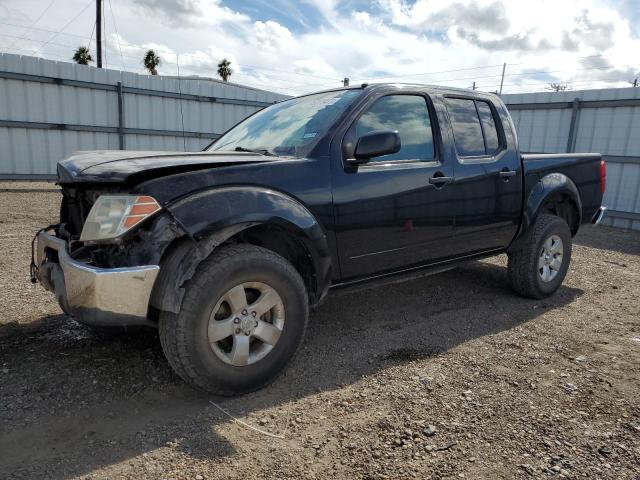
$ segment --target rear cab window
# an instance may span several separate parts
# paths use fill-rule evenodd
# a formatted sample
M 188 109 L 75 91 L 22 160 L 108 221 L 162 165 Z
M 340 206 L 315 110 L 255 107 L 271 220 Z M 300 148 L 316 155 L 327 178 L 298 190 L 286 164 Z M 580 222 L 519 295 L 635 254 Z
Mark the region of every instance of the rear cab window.
M 462 98 L 453 98 L 447 97 L 445 100 L 453 131 L 455 145 L 459 158 L 493 156 L 501 149 L 500 135 L 497 121 L 493 110 L 487 101 Z

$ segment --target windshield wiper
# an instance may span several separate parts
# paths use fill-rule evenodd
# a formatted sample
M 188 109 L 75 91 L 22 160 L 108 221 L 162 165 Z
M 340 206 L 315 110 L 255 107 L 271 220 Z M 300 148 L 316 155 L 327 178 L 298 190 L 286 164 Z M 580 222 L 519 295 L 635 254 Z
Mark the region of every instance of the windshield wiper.
M 277 156 L 266 148 L 251 149 L 240 146 L 236 146 L 238 147 L 235 147 L 234 151 L 240 152 L 244 152 L 257 153 L 266 156 Z

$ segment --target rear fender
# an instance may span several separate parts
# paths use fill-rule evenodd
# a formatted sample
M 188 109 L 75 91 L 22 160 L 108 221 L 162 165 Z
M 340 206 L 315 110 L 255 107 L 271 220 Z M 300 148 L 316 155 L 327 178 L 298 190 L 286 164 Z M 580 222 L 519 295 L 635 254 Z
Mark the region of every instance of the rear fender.
M 568 197 L 570 201 L 574 203 L 578 216 L 576 226 L 576 231 L 581 222 L 582 206 L 578 189 L 574 182 L 568 177 L 561 173 L 549 173 L 541 178 L 530 191 L 528 196 L 525 200 L 521 228 L 516 239 L 511 245 L 510 250 L 517 249 L 520 240 L 535 222 L 538 216 L 543 212 L 545 203 L 549 200 L 559 195 Z M 574 235 L 577 232 L 571 231 Z

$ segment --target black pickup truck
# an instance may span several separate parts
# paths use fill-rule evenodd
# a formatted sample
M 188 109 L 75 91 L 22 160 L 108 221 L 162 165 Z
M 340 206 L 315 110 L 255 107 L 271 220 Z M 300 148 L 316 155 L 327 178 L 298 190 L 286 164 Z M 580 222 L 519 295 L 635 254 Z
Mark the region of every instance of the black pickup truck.
M 32 275 L 56 295 L 63 310 L 78 321 L 96 327 L 143 325 L 157 327 L 166 357 L 177 373 L 190 384 L 218 394 L 236 394 L 261 388 L 281 372 L 302 343 L 310 308 L 318 306 L 329 292 L 370 283 L 390 282 L 449 269 L 463 261 L 508 253 L 508 276 L 514 290 L 525 297 L 540 298 L 553 294 L 562 284 L 570 263 L 572 239 L 582 223 L 600 221 L 606 168 L 599 154 L 520 154 L 513 122 L 500 98 L 488 93 L 436 87 L 385 84 L 333 90 L 290 99 L 261 110 L 229 130 L 200 153 L 111 151 L 79 152 L 58 164 L 58 182 L 63 189 L 60 222 L 38 232 Z

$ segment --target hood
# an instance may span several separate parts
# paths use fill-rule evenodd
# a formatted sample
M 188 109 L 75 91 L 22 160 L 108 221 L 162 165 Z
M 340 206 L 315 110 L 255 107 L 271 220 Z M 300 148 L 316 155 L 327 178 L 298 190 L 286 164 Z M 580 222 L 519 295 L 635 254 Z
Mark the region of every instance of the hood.
M 280 160 L 280 157 L 267 157 L 257 153 L 245 152 L 174 152 L 152 151 L 79 151 L 58 163 L 58 179 L 60 183 L 97 182 L 122 183 L 137 177 L 151 178 L 186 171 Z

